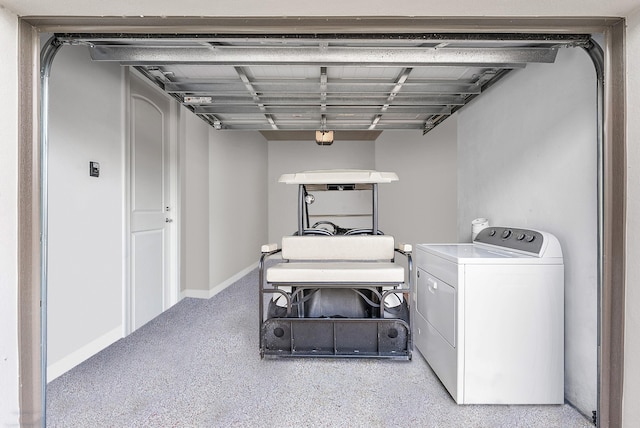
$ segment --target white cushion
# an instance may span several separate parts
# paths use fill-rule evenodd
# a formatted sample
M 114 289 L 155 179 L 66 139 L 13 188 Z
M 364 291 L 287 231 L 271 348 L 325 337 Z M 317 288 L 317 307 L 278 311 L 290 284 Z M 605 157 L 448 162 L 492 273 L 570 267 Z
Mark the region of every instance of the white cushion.
M 403 243 L 399 243 L 396 245 L 396 249 L 406 252 L 412 252 L 412 245 L 410 244 Z
M 373 283 L 395 283 L 399 284 L 404 282 L 404 267 L 391 262 L 372 263 L 368 262 L 321 262 L 293 263 L 281 263 L 269 268 L 266 277 L 268 283 Z
M 261 246 L 261 252 L 264 253 L 268 253 L 274 251 L 278 249 L 278 245 L 275 243 L 271 243 L 269 244 L 265 244 Z
M 394 236 L 382 235 L 356 235 L 354 236 L 286 236 L 282 238 L 282 258 L 289 260 L 343 260 L 347 261 L 366 260 L 383 260 L 388 261 L 394 259 Z

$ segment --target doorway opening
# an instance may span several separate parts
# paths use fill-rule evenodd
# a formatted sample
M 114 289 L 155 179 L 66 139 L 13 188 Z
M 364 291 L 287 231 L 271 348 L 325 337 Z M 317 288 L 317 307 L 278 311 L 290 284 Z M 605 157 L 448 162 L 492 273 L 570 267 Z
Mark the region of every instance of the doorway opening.
M 207 121 L 207 118 L 211 119 L 212 124 L 214 127 L 219 126 L 224 126 L 223 116 L 215 112 L 211 113 L 212 109 L 200 109 L 201 106 L 194 106 L 193 109 L 194 112 L 199 111 L 202 117 Z M 409 75 L 403 75 L 402 73 L 398 76 L 397 74 L 392 82 L 396 85 L 400 84 L 403 86 L 406 81 L 409 77 Z M 254 81 L 250 81 L 247 83 L 246 79 L 242 79 L 243 73 L 239 72 L 236 69 L 236 72 L 245 85 L 245 89 L 253 87 L 255 92 L 256 87 L 257 83 Z M 379 120 L 374 124 L 377 126 L 383 127 L 384 124 L 383 119 L 384 114 L 381 114 Z M 262 112 L 260 112 L 264 120 L 271 125 L 273 125 L 269 119 L 268 114 L 266 115 Z M 425 126 L 430 119 L 422 118 L 421 117 L 422 125 L 425 131 L 427 130 Z M 260 111 L 260 100 L 254 100 L 254 105 L 250 108 L 255 108 L 257 107 Z M 150 70 L 149 68 L 156 66 L 139 66 L 144 68 L 149 73 L 151 73 L 158 70 Z M 182 93 L 174 92 L 182 97 L 182 101 L 184 102 L 185 95 Z M 193 96 L 204 97 L 207 95 L 193 95 L 191 94 L 187 96 Z M 159 75 L 167 76 L 161 69 Z M 606 244 L 602 244 L 599 251 L 602 251 L 602 247 Z M 328 115 L 324 117 L 328 119 L 332 116 Z M 245 78 L 249 75 L 245 72 L 244 74 Z M 274 115 L 271 118 L 275 124 Z M 433 114 L 438 114 L 442 113 L 442 109 L 438 113 Z M 216 114 L 220 115 L 221 117 L 216 116 Z M 320 117 L 322 117 L 322 113 L 320 113 Z M 323 82 L 321 77 L 320 82 Z M 285 116 L 288 113 L 284 112 Z M 370 126 L 374 123 L 370 123 L 369 126 Z M 322 77 L 322 71 L 321 72 L 320 71 Z M 601 204 L 603 203 L 601 199 Z M 401 81 L 404 79 L 404 82 Z M 602 129 L 602 126 L 599 127 Z

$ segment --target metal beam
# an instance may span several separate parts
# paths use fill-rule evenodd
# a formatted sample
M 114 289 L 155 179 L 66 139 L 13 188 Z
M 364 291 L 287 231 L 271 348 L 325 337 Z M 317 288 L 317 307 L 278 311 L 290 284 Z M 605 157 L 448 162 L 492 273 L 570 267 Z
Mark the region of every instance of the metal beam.
M 384 83 L 372 83 L 368 81 L 354 82 L 334 82 L 324 83 L 292 80 L 275 82 L 265 82 L 257 80 L 245 82 L 243 77 L 243 83 L 193 82 L 188 81 L 176 82 L 165 82 L 164 87 L 168 93 L 185 93 L 202 95 L 221 94 L 229 95 L 249 92 L 252 96 L 256 93 L 262 97 L 269 93 L 280 94 L 284 93 L 291 94 L 312 94 L 316 97 L 323 94 L 328 98 L 333 94 L 355 93 L 360 94 L 372 94 L 386 97 L 391 93 L 397 93 L 398 81 L 388 81 Z M 472 94 L 480 92 L 480 86 L 474 82 L 473 83 L 445 81 L 428 81 L 420 83 L 410 82 L 401 84 L 404 94 Z
M 327 90 L 328 79 L 327 74 L 327 67 L 320 67 L 320 96 L 321 110 L 326 110 Z
M 329 115 L 342 114 L 370 115 L 380 113 L 383 106 L 379 105 L 363 106 L 334 106 L 330 105 L 323 107 L 319 105 L 310 105 L 304 106 L 264 105 L 269 114 L 275 115 L 282 114 L 300 115 L 311 114 L 325 114 Z M 265 114 L 265 111 L 254 105 L 249 106 L 227 105 L 193 105 L 192 110 L 197 114 L 252 114 L 256 115 Z M 412 115 L 425 114 L 449 114 L 451 110 L 451 106 L 445 105 L 415 106 L 410 107 L 393 105 L 388 107 L 383 111 L 388 114 L 408 114 Z
M 242 122 L 226 123 L 224 129 L 231 130 L 271 131 L 273 130 L 268 123 L 261 124 Z M 279 131 L 314 131 L 318 130 L 318 121 L 311 123 L 304 122 L 286 123 L 278 122 Z M 380 123 L 376 128 L 377 131 L 390 130 L 415 130 L 422 131 L 422 122 L 415 123 L 402 123 L 384 124 Z M 366 128 L 366 124 L 359 123 L 332 123 L 331 130 L 336 131 L 361 131 Z M 200 115 L 205 118 L 207 115 Z M 366 131 L 369 132 L 376 132 L 374 131 Z
M 390 106 L 396 96 L 400 91 L 408 78 L 413 68 L 405 68 L 397 79 L 396 78 L 395 84 L 392 90 L 389 94 L 385 103 L 380 109 L 380 113 L 376 115 L 368 129 L 370 130 L 374 130 L 380 120 L 381 120 L 382 116 L 387 110 Z
M 44 32 L 58 33 L 60 41 L 74 41 L 94 42 L 98 40 L 114 43 L 130 42 L 175 45 L 176 41 L 193 41 L 199 43 L 245 43 L 252 40 L 267 45 L 272 39 L 277 43 L 290 43 L 316 41 L 341 41 L 395 45 L 410 43 L 452 43 L 479 44 L 496 43 L 520 46 L 524 43 L 537 46 L 550 45 L 584 46 L 589 40 L 590 34 L 603 32 L 604 28 L 617 23 L 616 18 L 546 18 L 542 20 L 535 18 L 516 19 L 512 17 L 494 18 L 428 18 L 404 17 L 400 18 L 362 17 L 288 17 L 280 18 L 268 17 L 258 18 L 236 17 L 227 18 L 165 17 L 76 17 L 70 18 L 52 17 L 28 17 L 24 19 Z M 501 30 L 506 25 L 517 27 L 513 32 L 507 32 Z
M 386 48 L 331 47 L 324 50 L 318 47 L 286 47 L 282 48 L 266 47 L 171 47 L 119 46 L 96 45 L 89 48 L 92 59 L 98 61 L 115 61 L 125 65 L 194 64 L 214 64 L 239 66 L 252 65 L 315 65 L 319 66 L 342 65 L 368 65 L 414 67 L 427 65 L 496 67 L 510 68 L 525 63 L 554 63 L 557 52 L 556 48 L 411 48 L 404 47 Z
M 259 95 L 255 89 L 245 70 L 241 67 L 235 67 L 235 70 L 238 75 L 243 83 L 246 89 L 256 104 L 257 107 L 271 125 L 272 129 L 276 130 L 278 129 L 277 125 L 270 114 L 269 115 L 265 106 L 261 101 Z
M 442 96 L 433 95 L 421 96 L 404 96 L 400 94 L 395 98 L 393 107 L 409 107 L 453 105 L 465 105 L 465 97 L 452 95 Z M 331 106 L 336 107 L 340 106 L 349 107 L 363 107 L 376 108 L 385 103 L 385 96 L 373 96 L 370 94 L 364 94 L 357 97 L 344 97 L 340 96 L 327 98 L 327 106 Z M 278 107 L 319 106 L 317 97 L 294 97 L 288 94 L 283 98 L 264 96 L 260 98 L 263 104 L 271 109 Z M 256 105 L 249 96 L 237 97 L 227 96 L 214 96 L 211 103 L 203 104 L 199 105 L 203 107 L 215 107 L 224 106 L 247 107 Z

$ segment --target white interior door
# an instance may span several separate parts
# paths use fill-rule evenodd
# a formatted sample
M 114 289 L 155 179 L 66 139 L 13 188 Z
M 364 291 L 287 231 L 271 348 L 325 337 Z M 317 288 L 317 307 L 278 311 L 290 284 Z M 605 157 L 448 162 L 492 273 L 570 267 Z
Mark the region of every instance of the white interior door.
M 130 263 L 129 324 L 132 332 L 158 315 L 170 305 L 167 298 L 170 284 L 169 276 L 171 259 L 171 237 L 170 230 L 172 223 L 170 201 L 170 136 L 171 104 L 169 99 L 149 86 L 134 75 L 130 74 L 129 120 L 130 146 Z

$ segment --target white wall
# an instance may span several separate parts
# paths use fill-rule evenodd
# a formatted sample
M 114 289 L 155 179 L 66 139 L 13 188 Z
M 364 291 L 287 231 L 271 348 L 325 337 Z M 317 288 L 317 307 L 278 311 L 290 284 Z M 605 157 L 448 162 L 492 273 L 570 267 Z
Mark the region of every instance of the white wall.
M 309 170 L 332 169 L 374 169 L 375 161 L 375 145 L 373 141 L 342 141 L 338 139 L 331 146 L 318 146 L 313 140 L 305 141 L 269 141 L 268 146 L 268 180 L 269 242 L 280 242 L 282 236 L 290 235 L 297 230 L 298 186 L 278 183 L 279 177 L 284 173 L 292 173 Z M 348 226 L 341 219 L 335 219 L 335 223 L 342 227 Z M 316 197 L 321 200 L 332 195 L 321 195 L 318 191 Z M 311 211 L 317 207 L 323 202 L 319 200 L 318 204 L 311 205 Z M 383 222 L 379 229 L 385 230 Z M 357 195 L 357 199 L 368 195 Z
M 265 180 L 267 173 L 267 141 L 256 131 L 227 131 L 210 129 L 209 166 L 209 249 L 210 253 L 209 268 L 209 295 L 213 294 L 231 283 L 257 265 L 261 245 L 265 243 L 267 238 L 267 184 Z
M 0 388 L 0 426 L 17 426 L 19 417 L 18 344 L 17 330 L 18 318 L 17 292 L 18 276 L 18 220 L 17 216 L 18 194 L 18 122 L 17 97 L 18 67 L 17 58 L 18 54 L 17 17 L 6 9 L 0 8 L 0 43 L 3 47 L 0 51 L 0 114 L 3 124 L 0 128 L 0 324 Z
M 470 241 L 471 219 L 487 216 L 491 224 L 539 229 L 556 234 L 563 248 L 565 267 L 565 397 L 587 415 L 597 408 L 597 270 L 597 228 L 595 72 L 590 58 L 580 49 L 562 49 L 554 65 L 530 65 L 524 70 L 515 72 L 459 113 L 458 142 L 459 165 L 458 200 L 458 233 L 461 241 Z
M 379 185 L 380 205 L 380 223 L 390 225 L 380 228 L 395 237 L 396 242 L 416 243 L 457 242 L 457 116 L 454 115 L 430 132 L 423 136 L 421 131 L 384 131 L 376 141 L 375 148 L 375 167 L 379 170 L 396 172 L 399 176 L 399 181 L 390 185 Z
M 640 303 L 640 262 L 640 221 L 640 150 L 640 77 L 638 73 L 640 69 L 640 59 L 637 54 L 640 50 L 640 7 L 627 20 L 627 102 L 627 193 L 627 246 L 626 265 L 627 269 L 625 323 L 625 345 L 623 405 L 623 417 L 624 427 L 635 427 L 640 419 L 640 366 Z
M 49 150 L 49 222 L 48 351 L 49 379 L 54 378 L 122 336 L 122 319 L 123 241 L 123 165 L 122 70 L 118 64 L 97 64 L 91 62 L 86 47 L 64 46 L 58 53 L 53 64 L 50 83 Z M 100 165 L 100 177 L 89 177 L 89 161 L 97 161 Z
M 180 161 L 182 214 L 181 247 L 181 290 L 188 295 L 193 290 L 209 290 L 209 132 L 210 126 L 185 108 L 180 108 Z

